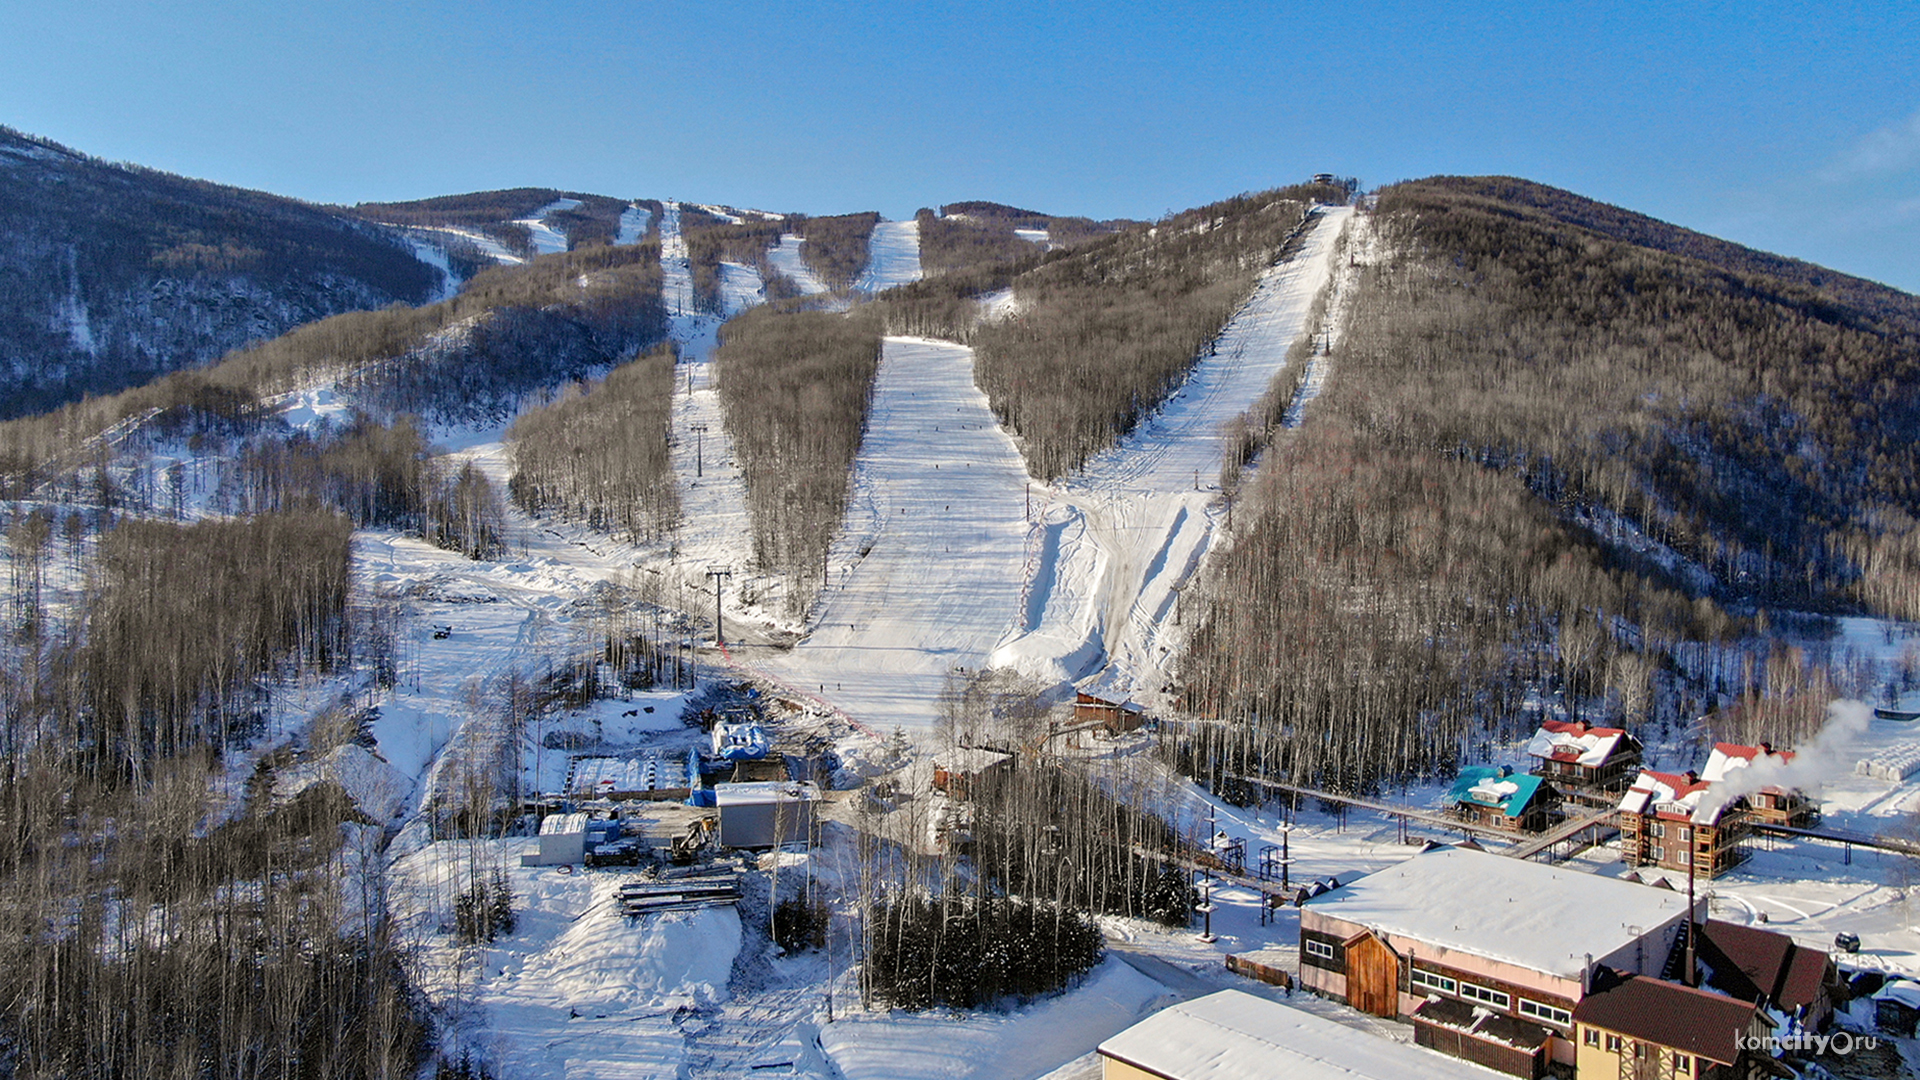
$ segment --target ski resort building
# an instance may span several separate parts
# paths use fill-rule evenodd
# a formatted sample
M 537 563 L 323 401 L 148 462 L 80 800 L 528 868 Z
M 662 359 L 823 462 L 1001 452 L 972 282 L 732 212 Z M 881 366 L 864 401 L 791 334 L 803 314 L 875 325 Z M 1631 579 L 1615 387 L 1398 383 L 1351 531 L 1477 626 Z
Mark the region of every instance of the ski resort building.
M 1543 722 L 1527 745 L 1527 753 L 1538 762 L 1531 773 L 1548 781 L 1566 798 L 1600 807 L 1610 803 L 1628 786 L 1641 767 L 1643 748 L 1639 741 L 1623 729 L 1596 727 L 1586 721 L 1548 721 Z
M 1703 983 L 1709 989 L 1774 1011 L 1781 1017 L 1812 1031 L 1824 1030 L 1831 1018 L 1842 984 L 1837 967 L 1828 953 L 1798 945 L 1788 935 L 1737 924 L 1710 920 L 1701 925 L 1697 955 Z
M 1098 722 L 1111 734 L 1122 734 L 1136 730 L 1146 724 L 1146 715 L 1139 705 L 1130 702 L 1112 701 L 1082 692 L 1077 692 L 1074 707 L 1074 721 L 1075 725 Z
M 1746 1080 L 1755 1074 L 1754 1052 L 1743 1045 L 1750 1040 L 1757 1044 L 1774 1029 L 1763 1012 L 1754 1003 L 1642 975 L 1619 974 L 1603 968 L 1596 972 L 1590 992 L 1573 1010 L 1578 1042 L 1577 1076 L 1663 1080 Z
M 1485 1080 L 1486 1072 L 1433 1052 L 1365 1034 L 1308 1012 L 1236 990 L 1225 990 L 1166 1008 L 1099 1044 L 1103 1080 L 1268 1080 L 1273 1077 L 1304 1080 Z
M 1766 786 L 1745 796 L 1745 810 L 1749 821 L 1808 829 L 1819 822 L 1819 810 L 1817 802 L 1798 789 Z M 1741 770 L 1762 762 L 1784 767 L 1796 757 L 1792 751 L 1775 751 L 1771 743 L 1762 742 L 1756 746 L 1727 743 L 1716 743 L 1702 772 L 1702 779 L 1710 783 L 1725 782 Z
M 713 789 L 719 813 L 719 844 L 731 848 L 757 848 L 811 842 L 819 793 L 811 783 L 776 781 L 760 782 L 716 784 Z
M 1481 826 L 1519 832 L 1540 832 L 1551 824 L 1556 815 L 1557 791 L 1536 775 L 1515 776 L 1509 767 L 1473 766 L 1462 770 L 1448 796 L 1453 812 L 1465 820 Z
M 954 748 L 942 751 L 933 758 L 933 773 L 931 782 L 934 789 L 955 799 L 970 799 L 976 786 L 991 777 L 1012 770 L 1013 754 L 979 748 Z
M 1632 866 L 1655 866 L 1710 879 L 1727 870 L 1744 858 L 1742 843 L 1749 831 L 1744 801 L 1737 799 L 1721 806 L 1711 792 L 1712 785 L 1691 771 L 1679 775 L 1644 769 L 1618 804 L 1621 859 Z
M 1536 1078 L 1577 1062 L 1572 1018 L 1596 963 L 1624 972 L 1656 976 L 1664 969 L 1688 919 L 1686 895 L 1476 850 L 1442 846 L 1325 892 L 1302 905 L 1300 917 L 1301 983 L 1307 988 L 1378 1016 L 1410 1018 L 1418 1043 L 1514 1075 Z M 1705 915 L 1703 899 L 1694 917 Z
M 596 819 L 584 812 L 549 815 L 541 821 L 536 852 L 521 855 L 521 866 L 547 866 L 583 864 L 589 852 L 599 845 L 619 836 L 622 828 L 620 821 L 608 819 Z

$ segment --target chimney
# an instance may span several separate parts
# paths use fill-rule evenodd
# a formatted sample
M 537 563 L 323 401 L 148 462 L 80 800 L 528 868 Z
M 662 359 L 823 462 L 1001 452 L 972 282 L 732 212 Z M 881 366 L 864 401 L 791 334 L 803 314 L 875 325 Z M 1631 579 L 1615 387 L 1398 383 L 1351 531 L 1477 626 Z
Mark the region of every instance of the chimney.
M 1684 775 L 1684 778 L 1689 785 L 1697 785 L 1700 781 L 1699 774 L 1695 771 L 1689 768 Z
M 1771 756 L 1774 752 L 1773 743 L 1766 741 L 1762 741 L 1757 745 L 1762 754 L 1766 756 Z
M 1582 718 L 1579 722 L 1583 734 L 1591 731 L 1593 725 L 1589 719 Z

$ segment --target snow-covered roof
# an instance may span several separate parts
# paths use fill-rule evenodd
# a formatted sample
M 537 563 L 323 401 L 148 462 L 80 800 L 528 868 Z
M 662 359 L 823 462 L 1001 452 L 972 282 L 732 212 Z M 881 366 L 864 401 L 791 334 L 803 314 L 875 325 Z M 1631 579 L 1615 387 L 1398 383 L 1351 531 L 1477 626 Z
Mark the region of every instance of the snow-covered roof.
M 817 790 L 811 782 L 782 781 L 761 781 L 757 782 L 723 783 L 714 785 L 716 804 L 720 806 L 776 803 L 786 801 L 805 801 L 819 798 Z
M 1690 780 L 1685 776 L 1643 769 L 1618 805 L 1619 811 L 1636 814 L 1652 814 L 1674 820 L 1696 821 L 1707 824 L 1717 821 L 1724 804 L 1705 798 L 1712 785 L 1704 780 Z
M 1630 945 L 1642 935 L 1686 915 L 1685 896 L 1566 868 L 1456 847 L 1443 847 L 1419 854 L 1396 865 L 1356 879 L 1306 902 L 1315 912 L 1380 931 L 1566 978 L 1579 978 L 1587 953 L 1600 960 Z
M 933 759 L 934 767 L 948 771 L 971 774 L 981 772 L 1010 759 L 1012 755 L 1002 752 L 978 748 L 952 748 L 940 752 Z
M 544 836 L 569 834 L 586 832 L 590 814 L 582 812 L 549 815 L 541 821 L 540 835 Z
M 1491 766 L 1473 766 L 1462 769 L 1448 796 L 1450 803 L 1468 803 L 1497 808 L 1510 817 L 1522 816 L 1538 793 L 1542 783 L 1541 777 L 1527 775 L 1513 775 L 1510 771 Z
M 1723 743 L 1716 743 L 1701 774 L 1702 778 L 1710 783 L 1726 780 L 1733 771 L 1746 768 L 1758 760 L 1769 759 L 1778 767 L 1791 762 L 1796 755 L 1791 751 L 1771 752 L 1770 747 Z M 1781 789 L 1772 786 L 1760 789 L 1770 793 L 1778 793 Z
M 1526 752 L 1531 756 L 1546 760 L 1571 761 L 1583 766 L 1596 767 L 1603 765 L 1612 755 L 1627 733 L 1623 729 L 1594 727 L 1581 723 L 1548 720 L 1543 723 L 1529 742 Z
M 1099 1054 L 1174 1080 L 1267 1080 L 1280 1075 L 1295 1080 L 1402 1080 L 1411 1076 L 1431 1080 L 1486 1080 L 1488 1073 L 1459 1059 L 1363 1033 L 1315 1015 L 1237 990 L 1226 990 L 1171 1006 L 1100 1043 Z

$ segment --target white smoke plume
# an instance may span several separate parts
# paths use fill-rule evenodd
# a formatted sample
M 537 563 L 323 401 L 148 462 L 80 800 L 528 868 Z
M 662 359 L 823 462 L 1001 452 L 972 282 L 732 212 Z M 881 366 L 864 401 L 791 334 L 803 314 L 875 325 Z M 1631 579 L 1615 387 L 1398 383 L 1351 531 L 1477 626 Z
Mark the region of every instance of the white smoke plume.
M 1716 819 L 1722 808 L 1736 799 L 1769 787 L 1816 793 L 1824 783 L 1852 774 L 1858 755 L 1857 742 L 1869 729 L 1873 708 L 1858 700 L 1837 700 L 1828 705 L 1828 720 L 1810 739 L 1791 749 L 1795 756 L 1788 762 L 1775 755 L 1754 758 L 1746 767 L 1733 769 L 1703 792 L 1692 819 L 1708 823 Z

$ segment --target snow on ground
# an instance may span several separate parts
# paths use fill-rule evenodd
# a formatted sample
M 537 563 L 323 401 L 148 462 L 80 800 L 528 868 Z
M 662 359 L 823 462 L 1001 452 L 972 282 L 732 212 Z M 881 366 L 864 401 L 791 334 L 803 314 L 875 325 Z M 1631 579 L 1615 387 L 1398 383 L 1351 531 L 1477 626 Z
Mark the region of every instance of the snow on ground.
M 804 239 L 797 234 L 787 233 L 782 236 L 779 244 L 769 250 L 769 261 L 778 272 L 792 280 L 803 295 L 811 296 L 824 294 L 831 291 L 805 263 L 800 254 L 800 248 Z
M 1014 234 L 1018 238 L 1043 247 L 1050 247 L 1050 234 L 1048 229 L 1015 229 Z
M 1226 442 L 1222 426 L 1252 406 L 1284 367 L 1289 348 L 1304 330 L 1312 301 L 1330 279 L 1334 242 L 1352 211 L 1323 207 L 1300 252 L 1263 273 L 1253 293 L 1172 397 L 1117 446 L 1093 459 L 1082 473 L 1052 487 L 1037 529 L 1040 551 L 1027 602 L 1013 631 L 994 649 L 993 664 L 1018 668 L 1057 686 L 1099 675 L 1093 688 L 1125 699 L 1158 695 L 1176 646 L 1165 636 L 1178 595 L 1203 557 L 1225 512 L 1218 503 L 1219 471 Z
M 919 231 L 917 219 L 903 221 L 883 221 L 877 224 L 869 239 L 869 263 L 855 285 L 855 289 L 868 294 L 878 293 L 888 288 L 918 280 L 922 277 L 919 250 Z
M 854 1014 L 823 1026 L 819 1042 L 844 1080 L 1025 1080 L 1042 1075 L 1089 1052 L 1096 1044 L 1131 1026 L 1174 998 L 1167 988 L 1111 955 L 1088 976 L 1085 984 L 1074 992 L 1007 1013 L 970 1014 L 959 1024 L 942 1013 L 900 1014 Z
M 1013 288 L 1009 286 L 978 297 L 980 320 L 991 323 L 1003 321 L 1020 313 L 1024 308 L 1016 298 Z
M 417 951 L 421 988 L 436 1006 L 466 1018 L 467 1042 L 498 1075 L 535 1080 L 592 1080 L 680 1076 L 688 1048 L 674 1021 L 681 1010 L 721 1003 L 741 940 L 740 916 L 726 908 L 668 913 L 630 922 L 620 911 L 616 892 L 627 875 L 519 867 L 518 854 L 535 846 L 532 839 L 438 842 L 397 860 L 391 870 L 392 905 Z M 475 864 L 483 879 L 494 866 L 502 869 L 515 896 L 516 930 L 488 946 L 460 947 L 441 928 L 451 922 L 451 898 L 466 887 Z
M 636 244 L 642 240 L 647 232 L 651 223 L 652 212 L 647 208 L 631 203 L 623 212 L 620 218 L 615 244 L 622 246 Z
M 680 227 L 680 203 L 668 202 L 661 224 L 664 289 L 672 309 L 671 334 L 681 350 L 672 407 L 673 456 L 682 521 L 667 563 L 653 568 L 674 578 L 676 589 L 696 598 L 702 590 L 711 595 L 712 580 L 705 573 L 711 566 L 732 567 L 737 575 L 729 580 L 736 597 L 757 583 L 748 577 L 747 558 L 751 534 L 743 471 L 737 466 L 710 357 L 723 318 L 697 312 L 692 305 L 691 267 Z M 723 296 L 731 313 L 761 299 L 758 293 L 743 292 L 740 270 L 751 276 L 757 289 L 758 276 L 749 269 L 723 263 Z
M 528 218 L 518 219 L 513 223 L 527 227 L 536 256 L 568 251 L 569 242 L 566 235 L 548 225 L 545 219 L 551 214 L 581 206 L 581 200 L 569 198 L 560 198 L 538 209 Z
M 936 719 L 938 694 L 950 669 L 981 667 L 1018 605 L 1028 551 L 1024 501 L 1027 477 L 1021 457 L 972 380 L 972 350 L 955 344 L 910 338 L 887 338 L 876 381 L 867 434 L 858 455 L 847 521 L 829 554 L 829 586 L 817 603 L 811 634 L 788 654 L 764 661 L 768 672 L 831 703 L 871 727 L 925 729 Z
M 471 229 L 449 226 L 409 226 L 409 233 L 438 234 L 453 240 L 463 241 L 477 249 L 483 255 L 503 265 L 518 265 L 526 261 L 510 251 L 499 241 L 486 233 Z

